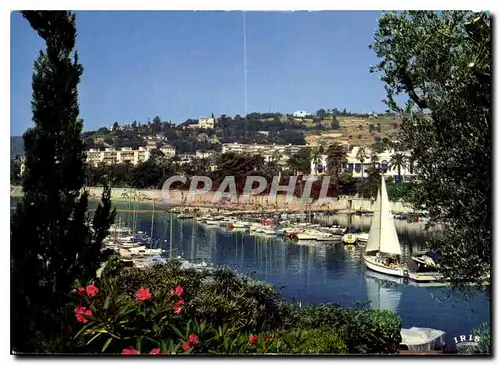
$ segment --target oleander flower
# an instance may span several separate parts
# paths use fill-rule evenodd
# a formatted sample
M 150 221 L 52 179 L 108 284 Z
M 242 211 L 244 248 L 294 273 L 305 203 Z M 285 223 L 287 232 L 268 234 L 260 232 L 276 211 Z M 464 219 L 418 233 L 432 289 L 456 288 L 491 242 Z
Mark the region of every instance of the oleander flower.
M 199 343 L 199 338 L 196 334 L 192 333 L 191 333 L 188 338 L 188 339 L 190 343 L 195 345 Z
M 153 296 L 148 288 L 139 288 L 136 293 L 136 297 L 141 301 L 144 301 L 149 299 Z
M 95 286 L 93 282 L 92 283 L 92 284 L 87 286 L 85 289 L 86 294 L 90 297 L 96 296 L 99 291 L 99 289 Z

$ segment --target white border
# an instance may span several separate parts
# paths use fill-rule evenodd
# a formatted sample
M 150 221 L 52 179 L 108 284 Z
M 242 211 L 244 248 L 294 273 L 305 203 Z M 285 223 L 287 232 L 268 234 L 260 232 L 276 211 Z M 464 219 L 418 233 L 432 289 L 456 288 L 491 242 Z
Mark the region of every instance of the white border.
M 388 0 L 373 2 L 358 0 L 336 3 L 324 1 L 312 0 L 301 2 L 291 0 L 271 1 L 252 0 L 254 1 L 214 0 L 209 1 L 179 0 L 165 2 L 145 0 L 139 1 L 128 1 L 106 2 L 93 0 L 81 1 L 66 1 L 56 0 L 48 2 L 36 1 L 24 1 L 8 1 L 2 2 L 1 23 L 1 49 L 5 50 L 10 49 L 10 11 L 24 9 L 61 9 L 70 8 L 76 10 L 212 10 L 359 10 L 378 10 L 382 8 L 400 10 L 407 8 L 432 10 L 449 9 L 460 9 L 489 10 L 495 12 L 497 2 L 477 0 L 472 3 L 461 0 L 437 1 L 422 0 L 403 3 L 395 0 Z M 3 52 L 1 56 L 2 68 L 2 74 L 1 85 L 3 94 L 1 99 L 3 117 L 0 126 L 6 143 L 0 145 L 4 156 L 1 160 L 2 165 L 9 171 L 7 156 L 10 156 L 9 142 L 6 137 L 10 135 L 10 115 L 9 111 L 10 105 L 10 52 Z M 6 203 L 2 210 L 2 242 L 1 246 L 3 263 L 0 267 L 2 272 L 3 293 L 7 292 L 6 287 L 10 288 L 9 231 L 8 226 L 10 219 L 9 209 Z M 9 362 L 14 361 L 14 357 L 6 355 L 10 353 L 10 304 L 4 296 L 4 300 L 0 302 L 1 307 L 2 351 L 3 358 Z M 7 192 L 10 185 L 8 174 L 4 174 L 1 179 L 2 191 Z M 104 363 L 103 359 L 95 359 L 81 360 L 90 363 Z M 383 358 L 370 357 L 366 360 L 377 362 L 387 361 Z M 423 363 L 426 358 L 418 359 L 413 358 L 412 362 Z M 326 363 L 332 361 L 328 359 L 319 359 L 315 361 Z M 498 25 L 496 25 L 494 39 L 498 38 Z M 69 363 L 70 359 L 66 358 L 61 358 L 62 363 Z M 350 358 L 349 362 L 358 362 L 362 359 Z M 285 361 L 299 361 L 299 358 L 290 358 Z M 498 247 L 495 252 L 495 261 L 500 251 Z M 182 359 L 169 360 L 179 364 Z M 495 226 L 500 227 L 495 216 Z M 494 58 L 495 67 L 499 59 Z M 498 208 L 497 200 L 495 198 L 495 208 Z M 500 128 L 496 127 L 494 137 Z M 269 362 L 273 358 L 264 360 L 258 360 Z M 493 329 L 494 335 L 499 332 Z M 392 359 L 399 362 L 403 359 Z M 201 359 L 194 362 L 202 362 Z

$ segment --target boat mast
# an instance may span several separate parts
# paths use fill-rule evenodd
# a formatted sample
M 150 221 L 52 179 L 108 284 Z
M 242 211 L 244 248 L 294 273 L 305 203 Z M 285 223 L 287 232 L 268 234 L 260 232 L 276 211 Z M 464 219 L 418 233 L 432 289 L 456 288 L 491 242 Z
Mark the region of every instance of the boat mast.
M 379 222 L 379 233 L 378 231 L 379 238 L 378 243 L 379 241 L 379 252 L 380 254 L 381 241 L 382 235 L 381 237 L 382 219 L 382 182 L 381 180 L 381 184 L 379 188 L 380 190 L 380 204 L 378 208 L 379 208 L 380 214 L 379 212 L 380 217 Z M 382 179 L 384 179 L 383 174 L 382 175 Z
M 153 209 L 151 221 L 151 231 L 150 236 L 151 240 L 153 240 L 153 236 L 154 222 L 155 206 L 155 199 L 153 199 Z
M 169 244 L 170 242 L 169 249 L 170 247 L 169 254 L 169 258 L 173 257 L 172 256 L 172 252 L 173 248 L 172 239 L 173 234 L 172 229 L 172 210 L 170 210 L 170 237 Z

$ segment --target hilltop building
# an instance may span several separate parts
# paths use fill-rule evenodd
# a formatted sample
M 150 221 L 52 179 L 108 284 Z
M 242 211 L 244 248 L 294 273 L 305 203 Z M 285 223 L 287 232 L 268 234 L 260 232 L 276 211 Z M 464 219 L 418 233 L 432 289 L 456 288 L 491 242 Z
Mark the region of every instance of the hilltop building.
M 303 110 L 300 110 L 293 113 L 294 118 L 295 117 L 299 117 L 302 118 L 306 117 L 310 115 L 311 114 Z

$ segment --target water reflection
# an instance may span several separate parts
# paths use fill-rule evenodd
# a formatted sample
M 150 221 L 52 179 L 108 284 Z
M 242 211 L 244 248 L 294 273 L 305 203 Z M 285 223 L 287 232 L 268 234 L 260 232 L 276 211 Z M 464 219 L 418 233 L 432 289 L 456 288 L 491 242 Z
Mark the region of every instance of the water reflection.
M 386 310 L 397 313 L 398 311 L 401 300 L 402 293 L 398 289 L 395 284 L 380 278 L 366 271 L 365 276 L 368 300 L 371 302 L 369 304 L 372 309 Z

